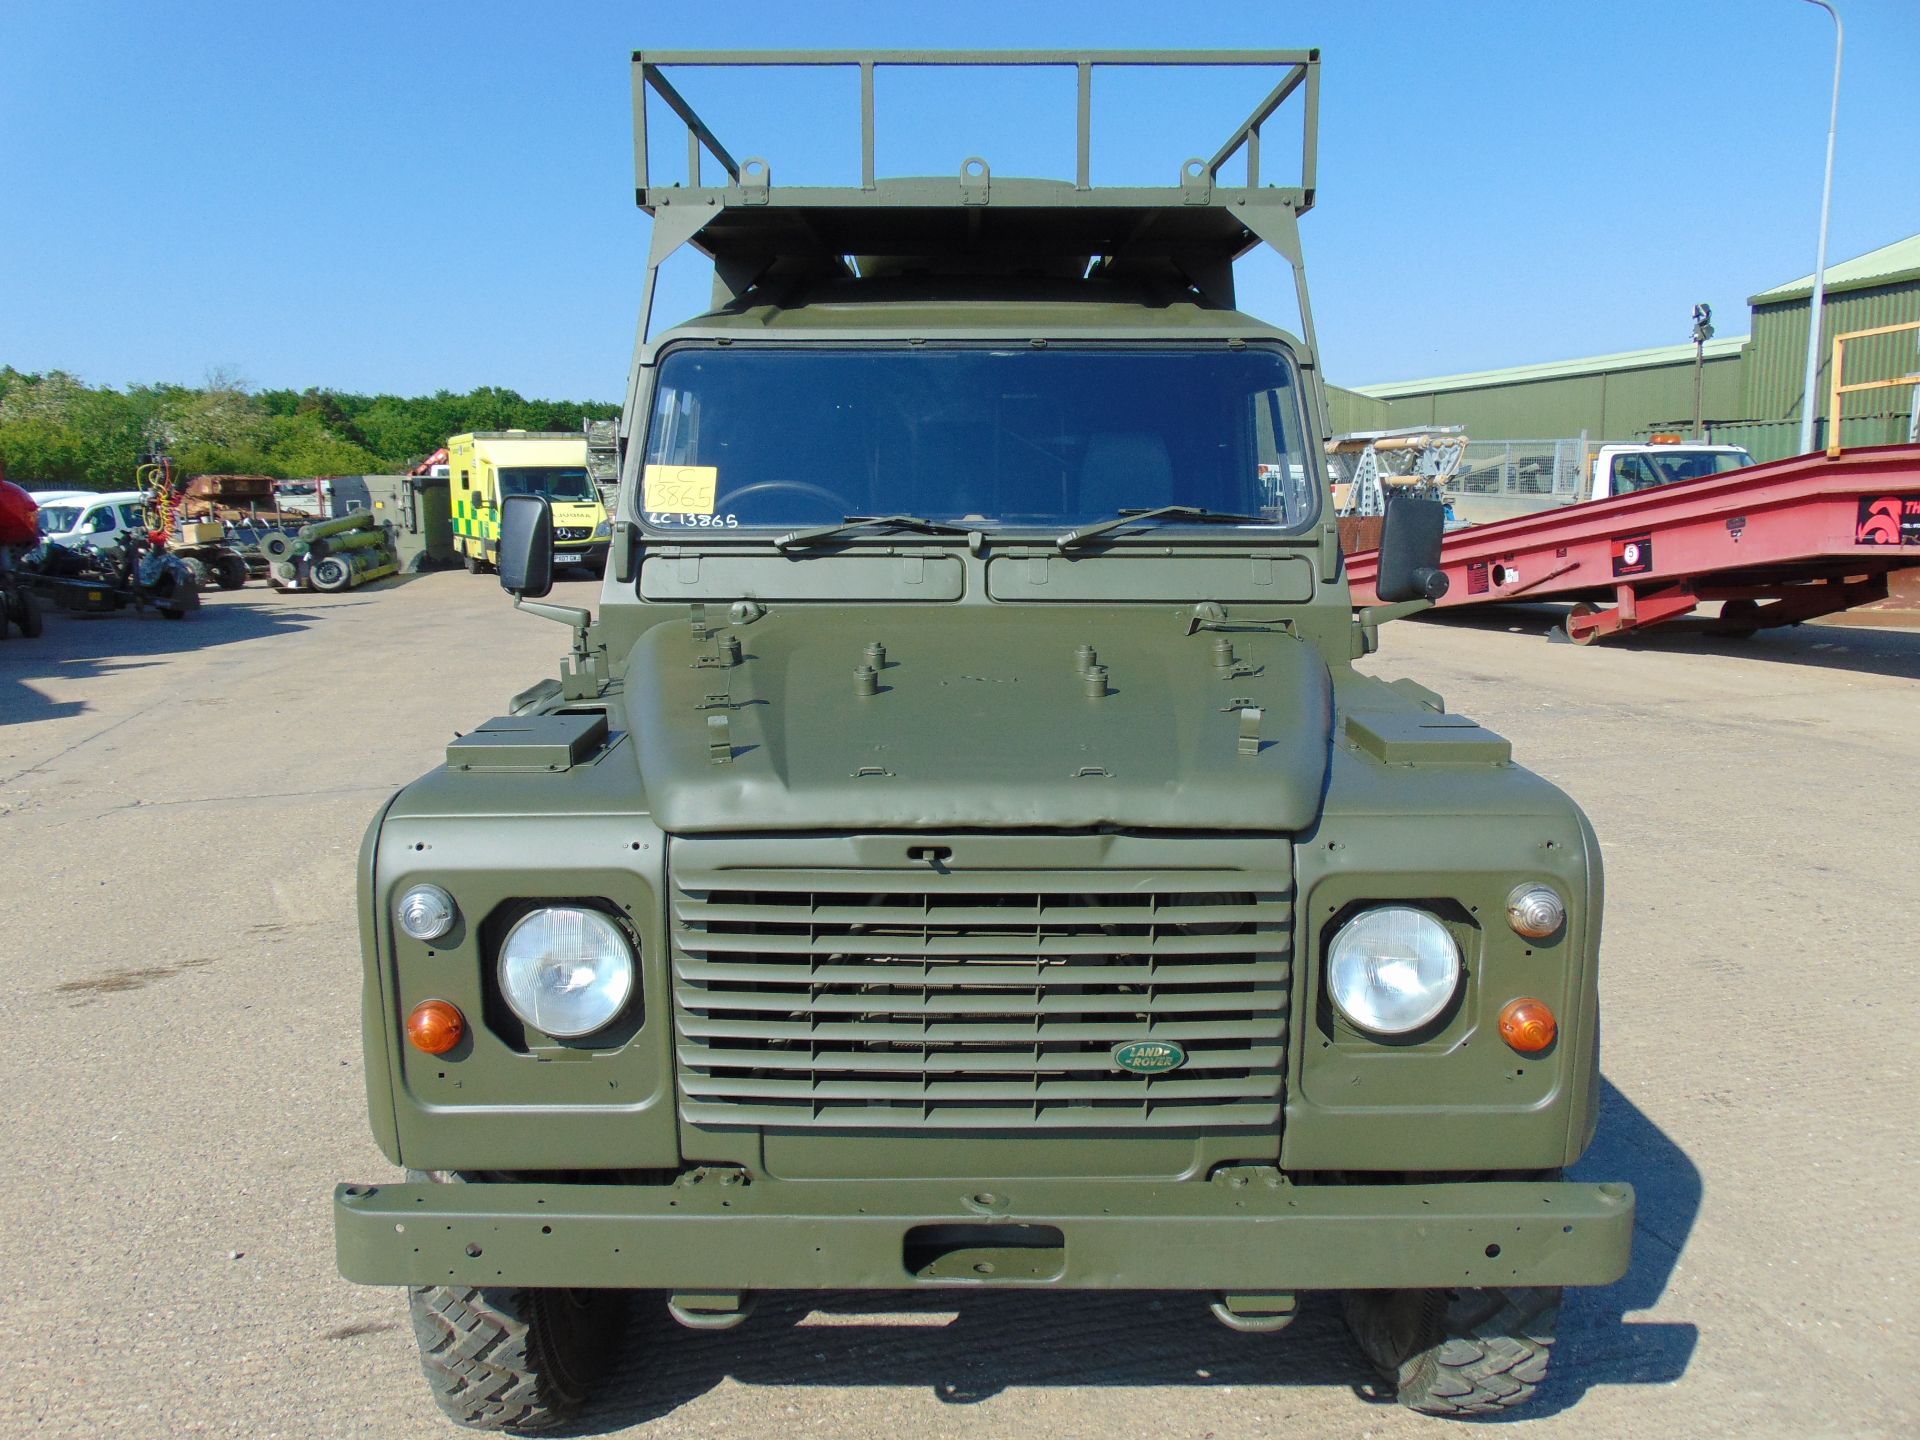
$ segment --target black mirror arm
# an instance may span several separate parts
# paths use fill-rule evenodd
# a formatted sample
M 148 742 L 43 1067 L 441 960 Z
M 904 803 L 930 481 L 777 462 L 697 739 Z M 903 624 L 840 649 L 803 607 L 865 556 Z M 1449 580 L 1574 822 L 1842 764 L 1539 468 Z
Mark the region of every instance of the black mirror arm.
M 1356 646 L 1354 658 L 1376 653 L 1380 648 L 1379 627 L 1383 624 L 1423 612 L 1434 607 L 1436 601 L 1422 598 L 1390 604 L 1383 604 L 1357 608 L 1354 613 Z
M 1391 604 L 1377 605 L 1359 608 L 1356 617 L 1362 625 L 1375 628 L 1382 624 L 1421 613 L 1435 606 L 1436 601 L 1422 598 Z
M 514 599 L 514 608 L 567 625 L 572 629 L 574 638 L 574 654 L 581 657 L 587 654 L 586 634 L 592 618 L 590 612 L 583 608 L 526 599 L 516 595 Z

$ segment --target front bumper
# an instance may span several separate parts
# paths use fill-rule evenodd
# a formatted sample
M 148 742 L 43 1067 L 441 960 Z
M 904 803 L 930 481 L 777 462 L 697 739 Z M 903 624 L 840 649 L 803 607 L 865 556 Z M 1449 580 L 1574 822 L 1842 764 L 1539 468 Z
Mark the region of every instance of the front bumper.
M 935 1181 L 757 1181 L 695 1172 L 672 1185 L 450 1184 L 342 1185 L 334 1195 L 338 1264 L 345 1278 L 361 1283 L 544 1286 L 687 1290 L 880 1289 L 1007 1284 L 1079 1289 L 1234 1291 L 1608 1284 L 1627 1270 L 1635 1210 L 1631 1187 L 1560 1182 L 1493 1182 L 1408 1185 L 1294 1186 L 1268 1176 L 1165 1183 L 1019 1180 L 992 1186 Z

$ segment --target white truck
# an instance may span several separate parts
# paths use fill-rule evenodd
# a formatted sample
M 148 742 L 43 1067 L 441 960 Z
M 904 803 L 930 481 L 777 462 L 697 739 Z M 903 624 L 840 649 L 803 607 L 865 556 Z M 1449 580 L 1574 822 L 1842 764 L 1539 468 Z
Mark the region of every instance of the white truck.
M 1738 446 L 1688 442 L 1656 436 L 1650 442 L 1601 445 L 1592 458 L 1587 500 L 1598 500 L 1752 466 L 1755 462 L 1749 452 Z
M 1471 442 L 1465 459 L 1450 478 L 1445 492 L 1455 521 L 1464 524 L 1488 523 L 1572 503 L 1599 500 L 1742 468 L 1756 463 L 1746 449 L 1731 445 L 1684 441 L 1679 435 L 1659 434 L 1645 441 L 1592 443 L 1584 440 Z

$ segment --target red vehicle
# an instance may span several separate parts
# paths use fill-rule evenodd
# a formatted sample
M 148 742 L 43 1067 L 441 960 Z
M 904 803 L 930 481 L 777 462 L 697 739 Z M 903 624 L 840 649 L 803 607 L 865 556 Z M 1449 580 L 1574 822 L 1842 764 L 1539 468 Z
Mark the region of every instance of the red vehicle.
M 38 506 L 27 491 L 0 477 L 0 546 L 32 546 L 38 542 L 37 518 Z
M 9 623 L 30 639 L 42 631 L 42 617 L 36 600 L 26 589 L 13 564 L 14 551 L 30 548 L 38 543 L 37 505 L 26 490 L 5 480 L 0 470 L 0 638 L 4 638 Z

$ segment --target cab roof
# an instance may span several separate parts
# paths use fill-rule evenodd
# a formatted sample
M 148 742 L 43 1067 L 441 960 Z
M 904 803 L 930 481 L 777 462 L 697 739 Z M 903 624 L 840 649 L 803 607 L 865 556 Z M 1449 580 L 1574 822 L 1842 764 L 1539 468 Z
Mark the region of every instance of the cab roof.
M 1061 281 L 970 277 L 955 281 L 911 275 L 834 280 L 784 290 L 759 288 L 729 304 L 676 325 L 657 338 L 660 345 L 691 336 L 731 339 L 785 338 L 815 340 L 850 338 L 1072 340 L 1126 339 L 1278 341 L 1299 350 L 1299 340 L 1287 332 L 1239 310 L 1209 305 L 1195 293 L 1105 284 L 1096 280 Z
M 40 492 L 48 498 L 42 499 L 36 494 L 36 499 L 39 503 L 78 504 L 92 504 L 105 502 L 120 503 L 140 502 L 146 500 L 146 493 L 139 490 L 122 490 L 109 492 L 77 491 L 48 493 Z

